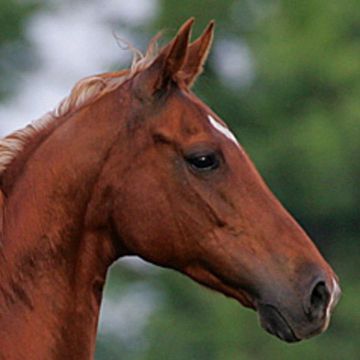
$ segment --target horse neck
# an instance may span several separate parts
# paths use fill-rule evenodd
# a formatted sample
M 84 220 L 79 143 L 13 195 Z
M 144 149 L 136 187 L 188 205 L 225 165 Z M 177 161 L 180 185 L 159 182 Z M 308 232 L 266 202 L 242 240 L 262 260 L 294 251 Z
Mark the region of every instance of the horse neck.
M 114 143 L 119 140 L 122 124 L 122 114 L 116 113 L 110 116 L 114 101 L 109 94 L 94 104 L 78 112 L 53 131 L 38 147 L 26 161 L 21 172 L 6 199 L 3 208 L 3 230 L 1 234 L 0 266 L 0 359 L 65 359 L 91 359 L 94 348 L 98 316 L 104 282 L 108 267 L 118 255 L 113 246 L 112 234 L 103 217 L 92 208 L 93 196 L 97 189 L 97 182 Z

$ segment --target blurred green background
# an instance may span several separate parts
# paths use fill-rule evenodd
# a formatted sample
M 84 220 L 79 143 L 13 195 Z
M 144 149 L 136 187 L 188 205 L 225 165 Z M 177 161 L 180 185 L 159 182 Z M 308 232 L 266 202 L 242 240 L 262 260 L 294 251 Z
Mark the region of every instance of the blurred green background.
M 130 29 L 145 43 L 160 29 L 165 29 L 165 40 L 190 16 L 196 16 L 194 35 L 198 35 L 210 19 L 215 19 L 217 26 L 214 48 L 202 76 L 194 88 L 195 92 L 230 125 L 273 191 L 311 236 L 340 277 L 343 294 L 328 331 L 321 336 L 296 344 L 288 345 L 269 335 L 260 328 L 255 313 L 242 307 L 234 301 L 202 288 L 177 273 L 141 264 L 118 263 L 112 268 L 106 290 L 108 304 L 121 303 L 127 297 L 133 305 L 129 309 L 143 319 L 138 326 L 124 326 L 117 331 L 107 331 L 105 320 L 98 339 L 96 359 L 148 360 L 177 359 L 215 360 L 290 359 L 360 359 L 360 290 L 359 278 L 360 228 L 360 66 L 360 2 L 356 0 L 207 0 L 162 0 L 157 2 L 157 13 L 145 26 L 138 24 Z M 16 91 L 16 72 L 6 66 L 10 62 L 23 71 L 32 71 L 31 48 L 24 37 L 26 19 L 47 4 L 31 1 L 0 0 L 0 100 L 4 101 Z M 148 304 L 148 312 L 141 310 L 141 304 Z M 122 314 L 126 320 L 128 315 L 126 306 Z M 134 314 L 128 321 L 137 321 Z M 9 43 L 17 46 L 9 49 Z

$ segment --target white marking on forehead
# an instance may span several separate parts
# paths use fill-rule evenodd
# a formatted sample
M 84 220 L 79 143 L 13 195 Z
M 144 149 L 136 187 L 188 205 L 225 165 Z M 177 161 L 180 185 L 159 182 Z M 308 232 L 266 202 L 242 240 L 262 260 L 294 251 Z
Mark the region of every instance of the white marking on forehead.
M 226 137 L 232 141 L 239 147 L 241 147 L 240 146 L 234 134 L 227 128 L 217 121 L 210 115 L 208 115 L 208 117 L 209 121 L 212 126 Z

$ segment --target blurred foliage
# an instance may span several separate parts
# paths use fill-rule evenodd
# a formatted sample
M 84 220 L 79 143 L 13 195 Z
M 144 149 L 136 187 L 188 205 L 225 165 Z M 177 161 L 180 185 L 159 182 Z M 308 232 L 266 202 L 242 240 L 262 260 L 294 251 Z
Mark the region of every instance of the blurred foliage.
M 159 0 L 159 13 L 151 28 L 143 29 L 146 36 L 164 28 L 169 36 L 190 16 L 196 16 L 195 35 L 199 35 L 209 19 L 216 18 L 217 28 L 214 45 L 225 39 L 232 39 L 246 45 L 251 53 L 255 71 L 254 79 L 249 85 L 237 88 L 226 83 L 219 74 L 214 55 L 210 57 L 204 73 L 195 86 L 195 92 L 231 126 L 274 192 L 307 230 L 338 273 L 344 293 L 330 328 L 325 334 L 301 343 L 288 345 L 267 334 L 258 326 L 255 313 L 245 309 L 234 301 L 204 289 L 182 276 L 171 271 L 163 270 L 155 272 L 137 271 L 119 264 L 114 267 L 107 286 L 107 296 L 112 296 L 114 292 L 125 296 L 130 286 L 146 281 L 161 297 L 142 334 L 130 341 L 120 337 L 99 337 L 96 359 L 148 360 L 177 359 L 215 360 L 307 359 L 358 359 L 360 351 L 360 345 L 357 339 L 360 329 L 359 271 L 360 185 L 360 96 L 360 4 L 358 0 L 310 0 L 305 2 L 288 0 Z M 25 20 L 38 7 L 32 1 L 0 0 L 0 97 L 9 92 L 13 60 L 23 66 L 28 53 L 23 32 Z
M 24 30 L 26 22 L 30 15 L 34 13 L 40 6 L 38 2 L 34 0 L 25 1 L 9 0 L 0 0 L 0 97 L 9 96 L 14 88 L 14 78 L 16 78 L 18 71 L 28 69 L 31 50 L 29 46 L 27 46 Z

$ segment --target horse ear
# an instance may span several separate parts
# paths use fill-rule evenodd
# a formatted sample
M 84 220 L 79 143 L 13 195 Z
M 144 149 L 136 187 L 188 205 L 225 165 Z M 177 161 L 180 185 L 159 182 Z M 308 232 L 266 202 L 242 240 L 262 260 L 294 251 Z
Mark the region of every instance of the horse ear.
M 191 31 L 192 25 L 195 19 L 189 18 L 180 29 L 174 39 L 160 51 L 159 55 L 155 58 L 150 66 L 139 74 L 135 81 L 135 89 L 141 97 L 148 97 L 153 95 L 160 90 L 163 90 L 172 80 L 176 81 L 176 74 L 183 68 L 187 53 Z
M 206 61 L 212 44 L 214 32 L 214 28 L 215 22 L 211 20 L 201 36 L 189 46 L 187 56 L 183 67 L 181 71 L 181 78 L 185 83 L 189 87 L 191 87 L 203 70 L 203 66 Z

